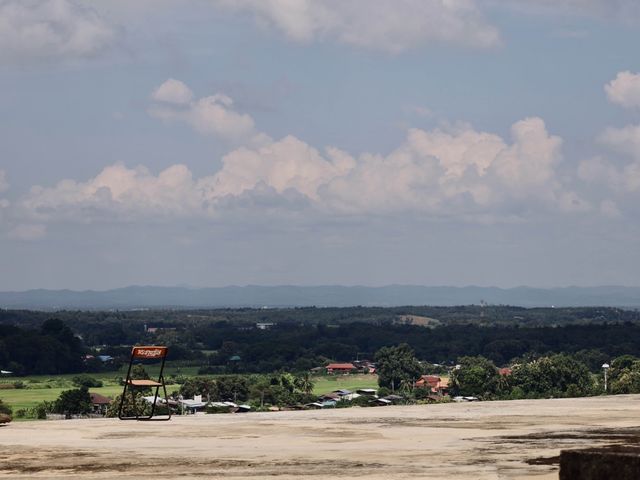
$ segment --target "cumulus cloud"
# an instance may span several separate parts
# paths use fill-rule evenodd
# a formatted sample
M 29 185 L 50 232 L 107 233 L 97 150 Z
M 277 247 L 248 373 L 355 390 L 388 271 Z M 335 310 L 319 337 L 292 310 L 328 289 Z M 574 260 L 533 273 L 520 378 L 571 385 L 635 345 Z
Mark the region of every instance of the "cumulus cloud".
M 457 44 L 477 48 L 495 47 L 500 41 L 499 32 L 484 17 L 473 0 L 354 0 L 346 2 L 342 0 L 217 0 L 218 5 L 229 10 L 252 13 L 259 24 L 277 29 L 296 42 L 307 42 L 327 39 L 350 45 L 393 53 L 397 53 L 422 44 L 443 43 Z
M 292 136 L 254 146 L 243 146 L 223 156 L 221 169 L 214 174 L 196 179 L 185 165 L 175 165 L 155 175 L 144 167 L 129 168 L 121 163 L 107 167 L 97 176 L 84 182 L 65 180 L 50 188 L 36 187 L 19 202 L 24 215 L 37 223 L 63 218 L 71 221 L 84 220 L 148 218 L 153 221 L 168 217 L 219 217 L 231 210 L 245 208 L 256 212 L 264 208 L 283 212 L 302 209 L 329 215 L 381 215 L 413 212 L 427 216 L 498 220 L 525 216 L 529 211 L 585 211 L 591 206 L 558 180 L 555 170 L 561 159 L 561 139 L 547 132 L 544 122 L 538 118 L 527 118 L 512 125 L 510 142 L 494 134 L 478 131 L 469 126 L 430 130 L 411 129 L 402 144 L 388 155 L 365 153 L 355 156 L 334 147 L 319 150 Z
M 97 218 L 112 217 L 123 219 L 135 218 L 141 215 L 152 215 L 160 217 L 175 216 L 186 216 L 202 208 L 200 190 L 189 169 L 183 165 L 174 165 L 154 176 L 146 167 L 129 168 L 119 163 L 107 167 L 95 177 L 85 182 L 78 182 L 68 179 L 60 181 L 56 186 L 49 188 L 33 187 L 27 197 L 22 200 L 20 206 L 31 218 L 44 220 L 57 218 L 71 220 L 78 215 L 81 219 L 91 221 Z
M 169 79 L 153 91 L 152 98 L 155 102 L 148 112 L 153 116 L 166 121 L 181 121 L 186 123 L 202 134 L 214 135 L 227 140 L 234 141 L 244 140 L 256 135 L 254 119 L 249 115 L 234 111 L 234 101 L 229 97 L 220 93 L 194 100 L 192 92 L 183 82 L 173 79 Z
M 629 161 L 621 165 L 603 157 L 596 157 L 582 161 L 579 166 L 578 172 L 579 178 L 588 183 L 604 186 L 610 189 L 612 194 L 616 195 L 640 191 L 640 125 L 629 125 L 621 128 L 607 128 L 599 137 L 600 143 L 614 151 L 630 157 Z
M 581 201 L 578 209 L 577 203 L 565 201 L 563 189 L 555 177 L 554 166 L 560 159 L 561 140 L 557 137 L 549 135 L 542 120 L 538 118 L 529 118 L 513 124 L 511 145 L 497 135 L 477 131 L 468 126 L 450 132 L 441 130 L 427 131 L 416 129 L 410 130 L 406 140 L 401 146 L 386 156 L 367 154 L 361 155 L 347 175 L 335 179 L 328 183 L 324 192 L 328 203 L 346 211 L 381 211 L 410 210 L 437 215 L 471 215 L 516 214 L 523 203 L 566 210 L 586 209 L 586 203 Z
M 0 59 L 21 62 L 39 59 L 90 57 L 95 55 L 113 43 L 115 38 L 115 30 L 93 10 L 71 0 L 1 0 L 0 5 Z
M 152 94 L 152 98 L 157 101 L 180 105 L 185 105 L 190 103 L 193 97 L 193 92 L 181 81 L 170 78 L 154 90 Z
M 640 124 L 632 124 L 622 127 L 608 127 L 598 137 L 598 142 L 613 152 L 622 156 L 614 161 L 608 158 L 600 156 L 584 160 L 579 164 L 578 176 L 583 182 L 597 186 L 608 195 L 621 199 L 625 196 L 631 194 L 636 195 L 640 190 Z M 611 102 L 628 108 L 640 107 L 640 75 L 626 71 L 618 73 L 615 79 L 605 85 L 605 92 Z M 617 204 L 608 198 L 602 202 L 600 210 L 611 217 L 620 215 Z
M 615 79 L 605 85 L 605 91 L 609 100 L 613 103 L 617 104 L 626 108 L 640 108 L 640 74 L 635 74 L 628 71 L 624 71 L 618 73 Z

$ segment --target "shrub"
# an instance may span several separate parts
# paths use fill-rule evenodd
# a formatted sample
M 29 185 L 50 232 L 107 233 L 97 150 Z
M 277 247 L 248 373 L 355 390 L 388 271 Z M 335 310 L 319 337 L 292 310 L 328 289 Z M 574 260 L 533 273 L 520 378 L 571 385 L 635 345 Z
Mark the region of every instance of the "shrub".
M 28 409 L 20 409 L 15 412 L 15 417 L 18 418 L 27 418 L 29 411 L 28 413 Z
M 151 404 L 144 399 L 141 392 L 137 392 L 130 394 L 129 392 L 125 395 L 125 399 L 123 407 L 123 416 L 133 416 L 137 413 L 140 415 L 149 415 L 151 412 Z M 119 412 L 122 395 L 117 395 L 108 406 L 106 414 L 107 417 L 117 417 Z M 156 411 L 158 411 L 158 407 L 157 405 Z
M 43 401 L 31 409 L 28 410 L 28 414 L 31 418 L 42 419 L 46 419 L 46 414 L 54 412 L 54 402 Z
M 0 414 L 5 414 L 10 416 L 12 414 L 12 410 L 10 406 L 7 404 L 5 404 L 0 398 Z
M 80 387 L 95 388 L 99 388 L 103 386 L 103 382 L 85 374 L 81 375 L 75 376 L 72 379 L 72 383 L 76 386 Z
M 72 414 L 82 414 L 89 413 L 92 408 L 90 397 L 87 386 L 83 386 L 77 389 L 63 391 L 53 405 L 53 411 L 57 413 Z

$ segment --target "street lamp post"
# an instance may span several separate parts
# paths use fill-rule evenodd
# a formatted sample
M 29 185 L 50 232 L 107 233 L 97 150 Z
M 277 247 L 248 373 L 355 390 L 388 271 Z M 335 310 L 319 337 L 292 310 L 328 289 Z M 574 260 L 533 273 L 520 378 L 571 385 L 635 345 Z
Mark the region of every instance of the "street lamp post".
M 604 391 L 606 394 L 607 390 L 607 376 L 608 370 L 610 367 L 610 365 L 606 363 L 605 362 L 602 366 L 604 374 Z

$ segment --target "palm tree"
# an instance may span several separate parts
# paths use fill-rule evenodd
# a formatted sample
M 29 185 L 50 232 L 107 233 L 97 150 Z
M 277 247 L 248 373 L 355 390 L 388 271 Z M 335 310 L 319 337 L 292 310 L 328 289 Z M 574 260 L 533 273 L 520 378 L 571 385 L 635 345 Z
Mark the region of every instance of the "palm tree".
M 314 387 L 314 383 L 311 375 L 308 371 L 297 376 L 294 381 L 296 388 L 308 395 L 312 394 Z

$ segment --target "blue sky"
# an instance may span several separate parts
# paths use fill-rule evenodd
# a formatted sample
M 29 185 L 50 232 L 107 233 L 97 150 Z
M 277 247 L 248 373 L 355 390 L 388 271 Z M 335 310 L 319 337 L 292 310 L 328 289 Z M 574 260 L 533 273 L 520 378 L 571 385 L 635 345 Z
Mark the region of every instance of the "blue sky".
M 111 288 L 133 284 L 218 286 L 233 284 L 366 284 L 542 286 L 622 284 L 640 285 L 639 213 L 640 187 L 640 6 L 632 0 L 516 0 L 507 3 L 494 0 L 317 0 L 222 0 L 148 1 L 0 0 L 0 272 L 0 289 L 57 288 Z

